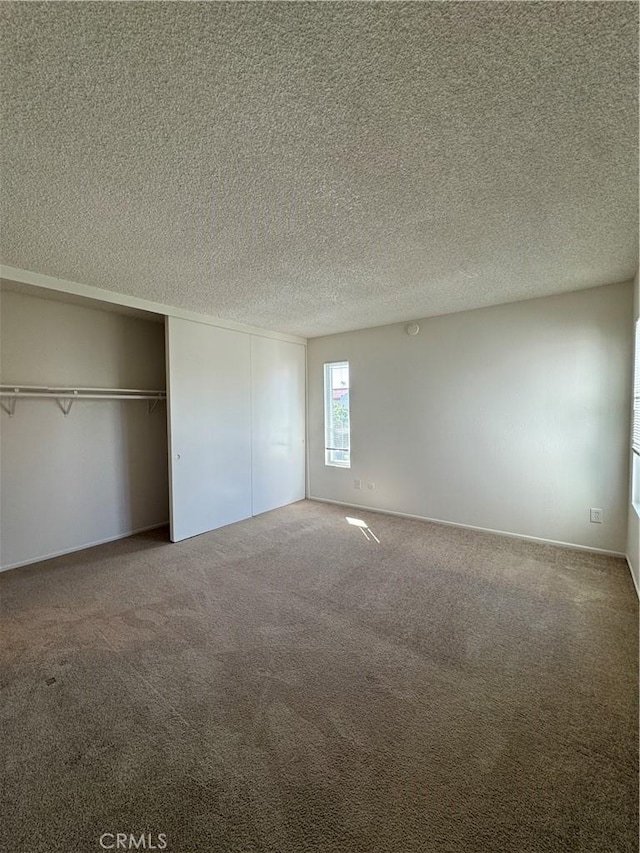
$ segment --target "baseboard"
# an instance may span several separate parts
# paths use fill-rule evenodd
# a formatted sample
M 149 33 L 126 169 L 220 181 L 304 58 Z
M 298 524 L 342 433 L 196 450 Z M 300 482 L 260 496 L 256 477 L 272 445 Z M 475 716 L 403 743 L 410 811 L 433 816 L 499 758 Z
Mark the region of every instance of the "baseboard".
M 632 564 L 629 555 L 625 555 L 628 565 L 632 580 L 635 589 L 639 599 L 640 599 L 640 589 L 637 582 L 632 568 Z
M 505 537 L 545 544 L 607 556 L 626 558 L 625 553 L 560 541 L 488 528 L 401 512 L 332 500 L 309 495 L 308 499 L 320 502 L 388 515 L 429 522 L 437 524 L 499 535 Z
M 61 556 L 122 539 L 151 530 L 166 526 L 170 523 L 165 521 L 102 539 L 97 541 L 91 542 L 31 559 L 2 566 L 0 566 L 0 572 L 2 572 L 34 564 Z

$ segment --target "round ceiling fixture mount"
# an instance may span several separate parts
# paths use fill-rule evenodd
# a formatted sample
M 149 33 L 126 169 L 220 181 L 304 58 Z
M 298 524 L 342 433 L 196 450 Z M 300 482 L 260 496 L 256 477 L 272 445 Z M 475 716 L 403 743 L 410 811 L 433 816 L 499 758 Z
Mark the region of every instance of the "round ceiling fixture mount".
M 411 336 L 417 336 L 420 330 L 420 326 L 416 323 L 409 323 L 406 327 L 406 333 Z

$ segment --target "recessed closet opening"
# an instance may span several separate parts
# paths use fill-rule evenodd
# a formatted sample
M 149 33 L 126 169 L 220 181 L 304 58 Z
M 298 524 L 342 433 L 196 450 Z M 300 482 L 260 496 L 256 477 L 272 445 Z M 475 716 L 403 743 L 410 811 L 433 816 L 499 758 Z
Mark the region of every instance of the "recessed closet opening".
M 1 333 L 0 410 L 2 484 L 1 507 L 0 569 L 14 568 L 155 528 L 167 528 L 158 535 L 176 542 L 305 498 L 305 399 L 306 348 L 303 342 L 249 328 L 241 330 L 151 312 L 2 279 L 0 286 Z
M 0 414 L 2 475 L 0 561 L 3 570 L 169 524 L 169 507 L 164 316 L 4 281 L 0 293 L 2 410 Z

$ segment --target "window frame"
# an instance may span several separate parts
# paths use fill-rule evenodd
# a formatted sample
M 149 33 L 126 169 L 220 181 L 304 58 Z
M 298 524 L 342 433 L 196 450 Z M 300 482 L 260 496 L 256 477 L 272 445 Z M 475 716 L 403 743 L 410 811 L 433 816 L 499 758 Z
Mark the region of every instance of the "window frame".
M 325 362 L 323 366 L 323 378 L 324 438 L 324 448 L 325 466 L 347 469 L 351 468 L 351 425 L 350 396 L 351 388 L 350 365 L 349 360 L 344 359 L 336 361 Z M 347 373 L 347 392 L 349 396 L 347 407 L 346 448 L 330 447 L 330 435 L 336 431 L 333 422 L 333 394 L 334 390 L 332 376 L 333 369 L 346 369 Z M 341 454 L 343 458 L 337 458 L 337 454 Z

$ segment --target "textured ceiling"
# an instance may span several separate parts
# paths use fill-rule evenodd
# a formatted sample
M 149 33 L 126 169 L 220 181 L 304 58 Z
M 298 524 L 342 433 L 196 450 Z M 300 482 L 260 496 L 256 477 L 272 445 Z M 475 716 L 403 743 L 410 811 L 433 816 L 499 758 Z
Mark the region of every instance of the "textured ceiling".
M 637 264 L 637 72 L 638 6 L 634 3 L 2 3 L 2 259 L 3 263 L 245 323 L 307 337 L 605 284 L 633 277 Z

